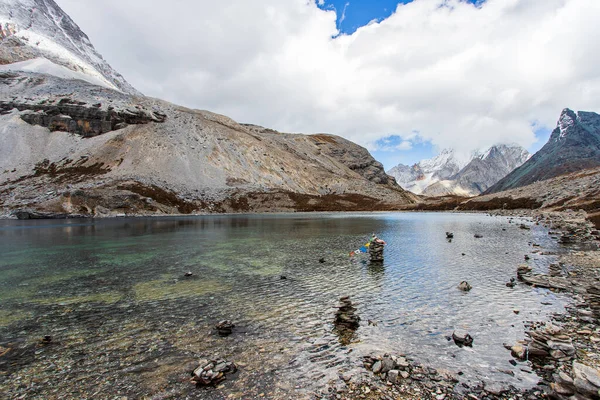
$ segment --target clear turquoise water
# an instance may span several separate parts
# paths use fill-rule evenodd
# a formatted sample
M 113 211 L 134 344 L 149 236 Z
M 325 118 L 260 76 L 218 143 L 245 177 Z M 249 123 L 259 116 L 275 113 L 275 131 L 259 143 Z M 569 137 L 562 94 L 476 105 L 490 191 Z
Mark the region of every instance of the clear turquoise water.
M 99 220 L 39 221 L 0 221 L 0 346 L 10 351 L 0 358 L 0 389 L 14 397 L 25 393 L 31 398 L 114 396 L 172 398 L 251 398 L 263 392 L 270 397 L 303 396 L 338 375 L 339 371 L 358 367 L 363 354 L 402 353 L 431 366 L 461 373 L 466 382 L 493 381 L 521 387 L 532 387 L 538 380 L 525 363 L 513 367 L 503 344 L 523 339 L 525 322 L 547 320 L 552 313 L 562 312 L 567 300 L 548 291 L 520 285 L 513 289 L 505 286 L 526 254 L 533 255 L 529 263 L 543 273 L 555 257 L 533 254 L 532 242 L 543 246 L 546 252 L 558 249 L 545 230 L 538 226 L 523 231 L 506 218 L 472 214 L 412 213 L 380 213 L 372 214 L 307 214 Z M 215 353 L 244 364 L 239 375 L 217 391 L 200 392 L 186 381 L 186 363 Z M 342 346 L 332 328 L 336 304 L 342 295 L 352 296 L 362 320 L 353 344 Z M 385 261 L 382 266 L 370 265 L 365 257 L 348 257 L 351 251 L 363 245 L 373 232 L 386 240 Z M 466 329 L 476 339 L 473 348 L 459 348 L 445 339 L 457 328 Z M 236 325 L 235 335 L 220 339 L 212 329 L 220 319 L 232 319 Z M 457 291 L 457 284 L 467 279 L 474 288 L 468 294 Z M 53 336 L 52 345 L 42 346 L 38 340 L 45 335 Z M 445 231 L 454 231 L 455 239 L 448 243 Z M 183 277 L 186 271 L 194 272 L 191 278 Z

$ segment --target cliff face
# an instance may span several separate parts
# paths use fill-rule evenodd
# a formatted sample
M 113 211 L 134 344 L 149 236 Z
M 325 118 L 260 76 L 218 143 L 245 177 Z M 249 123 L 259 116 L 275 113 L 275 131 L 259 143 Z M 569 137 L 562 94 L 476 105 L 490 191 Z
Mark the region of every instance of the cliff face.
M 24 208 L 47 212 L 92 215 L 259 211 L 326 210 L 384 210 L 415 202 L 415 196 L 402 190 L 365 149 L 340 137 L 325 134 L 313 135 L 287 134 L 251 125 L 241 125 L 226 117 L 205 111 L 191 110 L 155 99 L 133 96 L 77 80 L 62 79 L 45 74 L 11 72 L 1 74 L 0 99 L 0 188 L 0 204 L 6 214 Z
M 600 166 L 600 115 L 592 112 L 574 112 L 566 108 L 561 114 L 557 126 L 546 145 L 524 164 L 489 189 L 486 193 L 493 193 L 525 186 L 540 181 L 589 168 Z

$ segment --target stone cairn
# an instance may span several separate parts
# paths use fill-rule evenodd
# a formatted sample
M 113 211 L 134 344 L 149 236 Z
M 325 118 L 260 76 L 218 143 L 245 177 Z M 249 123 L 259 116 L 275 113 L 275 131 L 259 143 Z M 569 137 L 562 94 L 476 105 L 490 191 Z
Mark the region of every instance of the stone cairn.
M 380 263 L 384 261 L 383 250 L 384 252 L 384 243 L 380 242 L 379 242 L 377 238 L 374 238 L 370 243 L 369 249 L 370 259 L 371 262 L 376 262 Z
M 340 343 L 346 345 L 350 343 L 356 330 L 359 328 L 360 318 L 356 313 L 356 308 L 348 296 L 345 296 L 340 299 L 340 305 L 336 311 L 334 323 L 335 330 L 339 337 Z

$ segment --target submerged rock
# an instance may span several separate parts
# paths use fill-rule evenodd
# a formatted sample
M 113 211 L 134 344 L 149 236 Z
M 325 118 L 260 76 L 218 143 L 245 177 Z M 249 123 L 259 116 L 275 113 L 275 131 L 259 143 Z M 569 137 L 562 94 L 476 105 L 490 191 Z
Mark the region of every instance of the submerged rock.
M 355 331 L 357 330 L 360 324 L 360 318 L 356 313 L 356 309 L 348 296 L 340 298 L 340 305 L 336 311 L 334 323 L 336 334 L 337 332 L 341 344 L 345 345 L 349 344 L 354 336 Z
M 218 330 L 217 331 L 220 336 L 227 336 L 231 334 L 232 334 L 233 329 L 235 326 L 231 321 L 227 320 L 222 320 L 214 327 Z

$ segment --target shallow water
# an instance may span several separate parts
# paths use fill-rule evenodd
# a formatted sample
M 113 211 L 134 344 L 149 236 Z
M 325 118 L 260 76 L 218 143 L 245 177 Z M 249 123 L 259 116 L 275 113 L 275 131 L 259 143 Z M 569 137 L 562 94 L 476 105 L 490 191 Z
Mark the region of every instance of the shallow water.
M 506 218 L 471 214 L 416 213 L 380 213 L 372 214 L 304 214 L 137 219 L 48 221 L 0 221 L 0 346 L 10 350 L 0 358 L 0 389 L 15 398 L 24 393 L 29 398 L 120 396 L 160 398 L 253 398 L 262 393 L 267 397 L 304 397 L 338 375 L 339 371 L 357 367 L 365 354 L 402 353 L 429 366 L 459 372 L 466 382 L 491 381 L 529 388 L 538 381 L 525 362 L 512 367 L 510 353 L 502 346 L 524 338 L 525 321 L 541 321 L 564 309 L 567 298 L 520 284 L 513 289 L 505 287 L 526 253 L 533 257 L 528 263 L 543 273 L 555 257 L 532 254 L 534 242 L 547 250 L 558 250 L 542 226 L 523 231 Z M 187 363 L 216 354 L 241 364 L 240 373 L 226 382 L 223 389 L 208 391 L 197 389 L 188 383 Z M 333 328 L 335 307 L 343 294 L 351 297 L 362 320 L 351 344 L 343 347 Z M 350 257 L 349 252 L 363 245 L 373 231 L 387 241 L 384 265 L 371 265 L 364 256 Z M 472 348 L 459 348 L 445 338 L 458 328 L 466 330 L 476 339 Z M 232 319 L 237 326 L 232 337 L 220 338 L 211 328 L 221 319 Z M 468 280 L 474 288 L 465 294 L 455 287 L 463 280 Z M 45 334 L 54 338 L 49 346 L 38 343 Z M 453 231 L 456 237 L 449 243 L 444 232 Z M 194 273 L 192 278 L 183 278 L 186 270 Z

